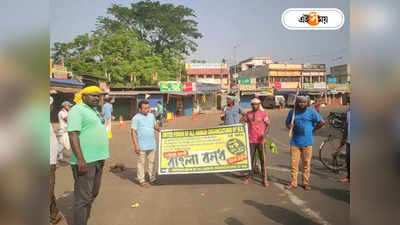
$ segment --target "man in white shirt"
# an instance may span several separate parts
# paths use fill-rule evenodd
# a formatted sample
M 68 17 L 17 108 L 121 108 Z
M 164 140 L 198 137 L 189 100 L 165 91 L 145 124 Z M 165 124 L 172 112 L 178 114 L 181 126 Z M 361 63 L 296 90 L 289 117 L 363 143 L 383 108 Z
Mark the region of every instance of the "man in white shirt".
M 67 130 L 67 124 L 68 112 L 73 105 L 69 102 L 68 101 L 64 101 L 62 104 L 62 106 L 63 108 L 59 111 L 58 116 L 60 127 L 57 133 L 58 139 L 60 144 L 64 147 L 58 154 L 58 160 L 62 161 L 63 159 L 63 150 L 72 148 L 70 146 L 69 138 Z
M 50 200 L 49 204 L 50 212 L 50 219 L 49 223 L 52 224 L 56 224 L 60 222 L 64 217 L 59 210 L 56 205 L 56 201 L 54 193 L 55 185 L 55 175 L 57 160 L 57 155 L 59 147 L 59 144 L 52 126 L 50 122 L 50 125 L 50 157 L 50 186 L 49 190 Z M 53 104 L 53 99 L 54 98 L 50 97 L 50 111 L 52 111 L 53 107 L 52 102 Z

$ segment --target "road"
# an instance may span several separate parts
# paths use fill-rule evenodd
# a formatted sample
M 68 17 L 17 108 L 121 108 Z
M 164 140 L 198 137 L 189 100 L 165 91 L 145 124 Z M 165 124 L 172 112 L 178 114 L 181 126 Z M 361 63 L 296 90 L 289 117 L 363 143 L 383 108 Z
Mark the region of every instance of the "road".
M 349 184 L 343 184 L 336 181 L 345 174 L 335 174 L 327 170 L 318 160 L 318 147 L 332 128 L 326 127 L 316 132 L 311 171 L 311 184 L 312 190 L 308 192 L 301 188 L 288 191 L 283 188 L 289 181 L 289 171 L 290 159 L 288 131 L 284 128 L 284 120 L 289 111 L 267 110 L 271 121 L 271 131 L 269 136 L 277 145 L 280 154 L 268 154 L 268 172 L 271 185 L 265 188 L 258 182 L 254 182 L 248 185 L 243 185 L 238 173 L 182 175 L 169 175 L 159 177 L 163 185 L 146 188 L 139 187 L 136 183 L 136 157 L 130 137 L 129 121 L 124 122 L 124 128 L 120 129 L 118 123 L 113 123 L 113 137 L 110 142 L 110 151 L 111 157 L 106 162 L 106 168 L 116 162 L 124 164 L 127 168 L 124 172 L 105 172 L 103 176 L 101 191 L 94 203 L 89 225 L 159 225 L 163 224 L 184 225 L 200 225 L 207 224 L 224 225 L 249 225 L 272 224 L 298 225 L 323 224 L 340 225 L 348 224 L 349 218 Z M 59 166 L 56 173 L 56 195 L 58 207 L 70 219 L 73 199 L 73 180 L 71 170 L 67 163 Z M 216 127 L 221 123 L 216 113 L 211 114 L 199 114 L 195 121 L 190 117 L 181 117 L 167 123 L 165 129 Z M 133 202 L 138 202 L 140 207 L 134 208 L 130 207 Z M 327 115 L 328 109 L 322 109 L 322 115 Z M 334 111 L 345 110 L 341 108 Z

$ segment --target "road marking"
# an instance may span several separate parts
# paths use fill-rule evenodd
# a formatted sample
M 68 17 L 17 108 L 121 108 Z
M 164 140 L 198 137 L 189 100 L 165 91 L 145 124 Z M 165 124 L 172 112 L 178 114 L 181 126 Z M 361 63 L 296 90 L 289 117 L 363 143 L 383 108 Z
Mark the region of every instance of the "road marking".
M 325 220 L 320 216 L 318 212 L 312 210 L 311 208 L 307 207 L 306 206 L 306 202 L 303 200 L 302 200 L 284 187 L 282 184 L 276 182 L 276 181 L 272 183 L 283 191 L 285 193 L 286 193 L 290 201 L 294 204 L 299 207 L 301 211 L 316 222 L 323 225 L 330 225 L 330 223 Z M 276 180 L 272 178 L 271 178 L 271 180 Z

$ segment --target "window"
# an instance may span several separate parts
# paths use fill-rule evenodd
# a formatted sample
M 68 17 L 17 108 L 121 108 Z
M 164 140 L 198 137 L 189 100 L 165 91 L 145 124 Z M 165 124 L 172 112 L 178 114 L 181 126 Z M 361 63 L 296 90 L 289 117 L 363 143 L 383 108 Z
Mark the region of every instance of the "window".
M 319 77 L 317 76 L 313 76 L 312 79 L 312 83 L 320 82 L 318 80 Z
M 213 78 L 213 76 L 211 75 L 207 75 L 207 78 Z
M 223 76 L 224 79 L 227 79 L 228 77 L 227 73 L 226 75 L 225 73 Z
M 199 79 L 203 79 L 204 77 L 204 75 L 199 75 L 198 77 Z

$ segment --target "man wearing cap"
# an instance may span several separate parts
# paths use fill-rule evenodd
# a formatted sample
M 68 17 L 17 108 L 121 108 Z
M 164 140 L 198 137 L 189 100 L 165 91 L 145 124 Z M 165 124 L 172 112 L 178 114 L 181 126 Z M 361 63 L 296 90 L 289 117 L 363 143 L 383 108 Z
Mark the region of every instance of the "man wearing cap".
M 242 109 L 234 103 L 235 97 L 233 96 L 228 95 L 227 98 L 227 105 L 225 106 L 221 115 L 221 119 L 224 120 L 224 125 L 231 125 L 240 123 L 241 117 L 244 116 L 244 113 Z
M 105 160 L 109 157 L 109 146 L 107 134 L 104 124 L 104 120 L 97 109 L 102 92 L 97 86 L 90 86 L 85 88 L 78 94 L 76 94 L 74 100 L 77 104 L 70 109 L 68 117 L 68 131 L 72 149 L 72 152 L 70 161 L 75 183 L 74 188 L 73 219 L 73 225 L 86 225 L 90 216 L 92 204 L 99 193 L 102 174 Z
M 63 150 L 72 148 L 70 146 L 69 136 L 68 138 L 67 124 L 68 112 L 73 105 L 68 101 L 64 101 L 61 105 L 63 108 L 59 111 L 58 116 L 58 118 L 60 126 L 57 133 L 58 139 L 60 143 L 64 147 L 61 152 L 58 153 L 58 160 L 62 161 L 63 159 Z
M 263 180 L 263 186 L 265 187 L 269 185 L 269 182 L 267 181 L 266 160 L 265 144 L 266 138 L 265 138 L 269 130 L 270 121 L 267 114 L 263 111 L 260 110 L 260 106 L 261 102 L 258 98 L 254 98 L 251 100 L 252 110 L 246 113 L 245 120 L 248 125 L 248 134 L 250 146 L 251 159 L 252 165 L 252 171 L 250 171 L 248 177 L 242 184 L 248 184 L 252 180 L 256 166 L 255 167 L 256 152 L 258 151 L 259 158 L 261 163 Z
M 294 124 L 291 123 L 294 110 L 293 109 L 289 111 L 286 121 L 286 127 L 289 129 L 293 129 L 293 135 L 290 142 L 291 162 L 291 183 L 285 187 L 288 189 L 296 188 L 298 184 L 297 182 L 299 161 L 301 157 L 303 167 L 302 174 L 302 181 L 305 190 L 311 190 L 310 183 L 310 168 L 312 156 L 312 146 L 314 143 L 313 136 L 313 132 L 318 129 L 324 126 L 325 122 L 321 116 L 312 108 L 308 106 L 308 102 L 305 96 L 298 96 L 296 99 L 295 107 L 295 111 Z

